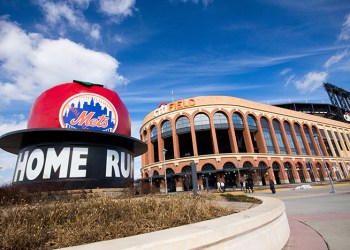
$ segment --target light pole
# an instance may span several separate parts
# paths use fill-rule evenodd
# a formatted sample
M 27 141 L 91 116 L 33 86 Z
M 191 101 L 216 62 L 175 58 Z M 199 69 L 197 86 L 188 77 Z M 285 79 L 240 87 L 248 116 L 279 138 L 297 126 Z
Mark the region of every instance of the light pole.
M 238 177 L 238 181 L 239 182 L 237 185 L 237 188 L 239 184 L 240 186 L 240 181 L 241 179 L 239 167 L 240 161 L 240 159 L 237 159 L 237 163 Z
M 330 174 L 330 172 L 328 168 L 325 163 L 324 158 L 324 157 L 323 153 L 319 144 L 318 136 L 319 135 L 315 134 L 313 136 L 315 139 L 316 143 L 318 147 L 318 149 L 321 155 L 324 167 L 326 168 L 326 173 L 327 171 L 328 176 L 331 186 L 332 190 L 331 193 L 335 193 L 336 192 L 334 186 L 332 178 Z
M 164 147 L 163 152 L 164 166 L 164 172 L 165 186 L 165 191 L 166 195 L 168 194 L 167 181 L 166 171 L 165 160 L 165 156 L 167 151 Z

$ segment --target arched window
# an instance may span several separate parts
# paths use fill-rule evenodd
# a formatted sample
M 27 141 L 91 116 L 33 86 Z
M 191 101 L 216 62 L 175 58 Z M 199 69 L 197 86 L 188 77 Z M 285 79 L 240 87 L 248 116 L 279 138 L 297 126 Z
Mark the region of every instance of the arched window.
M 210 123 L 209 118 L 206 114 L 200 113 L 194 117 L 194 122 L 195 130 L 205 130 L 210 129 Z
M 177 119 L 176 124 L 176 132 L 179 134 L 190 132 L 190 122 L 189 118 L 188 118 L 185 116 L 181 116 Z
M 286 154 L 287 152 L 286 153 L 286 148 L 282 135 L 280 124 L 275 118 L 273 121 L 273 125 L 276 137 L 280 151 L 281 154 Z
M 143 140 L 147 145 L 148 141 L 147 132 L 148 131 L 144 130 L 143 135 Z
M 208 163 L 206 164 L 202 167 L 202 171 L 209 172 L 215 172 L 216 170 L 214 166 Z
M 286 121 L 284 121 L 284 127 L 287 137 L 288 142 L 292 153 L 293 155 L 297 155 L 297 149 L 294 142 L 292 135 L 291 128 L 290 124 Z
M 275 150 L 272 140 L 271 132 L 269 127 L 268 120 L 264 117 L 263 117 L 260 119 L 263 132 L 263 134 L 265 139 L 266 145 L 269 154 L 270 153 L 274 154 L 276 153 Z
M 284 168 L 288 178 L 290 184 L 291 183 L 295 183 L 295 181 L 292 171 L 292 167 L 290 163 L 289 162 L 285 162 L 284 164 Z
M 294 125 L 294 128 L 296 135 L 297 140 L 301 149 L 301 151 L 303 155 L 307 155 L 306 148 L 303 142 L 301 134 L 300 127 L 296 122 Z
M 214 115 L 214 124 L 216 129 L 227 129 L 228 127 L 228 121 L 226 115 L 221 112 L 216 112 Z
M 258 130 L 256 124 L 255 118 L 251 115 L 250 114 L 247 116 L 247 120 L 250 131 L 256 131 Z
M 158 138 L 158 134 L 156 126 L 153 126 L 151 130 L 151 138 L 152 142 L 156 141 Z
M 303 126 L 304 130 L 305 136 L 307 140 L 307 142 L 309 145 L 311 152 L 312 155 L 316 155 L 315 148 L 314 149 L 314 144 L 312 142 L 311 137 L 308 126 L 306 125 Z
M 190 166 L 185 166 L 183 167 L 181 172 L 184 173 L 191 173 L 192 171 Z
M 172 129 L 171 122 L 167 120 L 163 122 L 161 129 L 162 133 L 162 137 L 164 138 L 172 136 Z
M 235 129 L 244 129 L 243 120 L 241 115 L 237 113 L 233 113 L 232 117 L 232 121 Z

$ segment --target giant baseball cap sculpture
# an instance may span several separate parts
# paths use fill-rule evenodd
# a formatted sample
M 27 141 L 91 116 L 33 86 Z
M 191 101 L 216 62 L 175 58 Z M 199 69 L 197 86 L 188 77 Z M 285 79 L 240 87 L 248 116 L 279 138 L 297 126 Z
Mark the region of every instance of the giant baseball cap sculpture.
M 134 138 L 130 137 L 131 129 L 129 113 L 117 93 L 98 84 L 73 80 L 75 81 L 58 85 L 46 91 L 39 96 L 33 106 L 29 117 L 27 129 L 11 132 L 0 136 L 0 147 L 4 150 L 18 155 L 12 184 L 23 184 L 30 185 L 40 183 L 55 183 L 64 184 L 65 188 L 125 188 L 127 181 L 133 180 L 134 168 L 133 163 L 134 157 L 141 155 L 147 151 L 146 144 Z

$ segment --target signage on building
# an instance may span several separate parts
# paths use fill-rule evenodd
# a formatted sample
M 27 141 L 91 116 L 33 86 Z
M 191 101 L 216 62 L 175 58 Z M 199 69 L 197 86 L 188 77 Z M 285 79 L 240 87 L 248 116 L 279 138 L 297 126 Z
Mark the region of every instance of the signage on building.
M 155 117 L 169 112 L 174 111 L 181 109 L 195 106 L 195 100 L 191 98 L 192 99 L 187 99 L 174 102 L 173 102 L 169 104 L 163 104 L 154 111 L 153 113 Z
M 133 156 L 124 150 L 116 148 L 109 148 L 90 145 L 81 145 L 71 146 L 67 144 L 63 146 L 31 146 L 24 148 L 19 152 L 14 175 L 13 182 L 17 184 L 22 183 L 29 183 L 33 181 L 65 181 L 83 181 L 86 183 L 98 180 L 99 182 L 104 181 L 102 186 L 109 187 L 109 182 L 113 183 L 127 179 L 132 180 L 133 176 Z M 122 183 L 119 187 L 123 187 Z

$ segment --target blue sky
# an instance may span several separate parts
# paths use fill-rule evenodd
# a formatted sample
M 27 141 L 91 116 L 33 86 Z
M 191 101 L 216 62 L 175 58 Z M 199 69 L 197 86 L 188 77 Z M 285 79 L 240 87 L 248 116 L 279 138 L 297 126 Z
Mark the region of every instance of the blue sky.
M 339 87 L 349 90 L 350 56 L 350 1 L 300 0 L 238 0 L 234 1 L 214 0 L 73 0 L 62 1 L 36 0 L 28 1 L 18 0 L 4 1 L 0 3 L 0 135 L 14 130 L 25 129 L 31 106 L 39 94 L 50 87 L 76 79 L 101 83 L 117 92 L 128 108 L 132 122 L 132 136 L 138 138 L 138 131 L 144 117 L 162 102 L 204 95 L 228 95 L 269 104 L 291 102 L 330 102 L 322 86 L 323 82 L 329 82 Z M 0 149 L 0 183 L 11 181 L 16 157 Z M 140 158 L 135 161 L 135 177 L 139 176 Z

